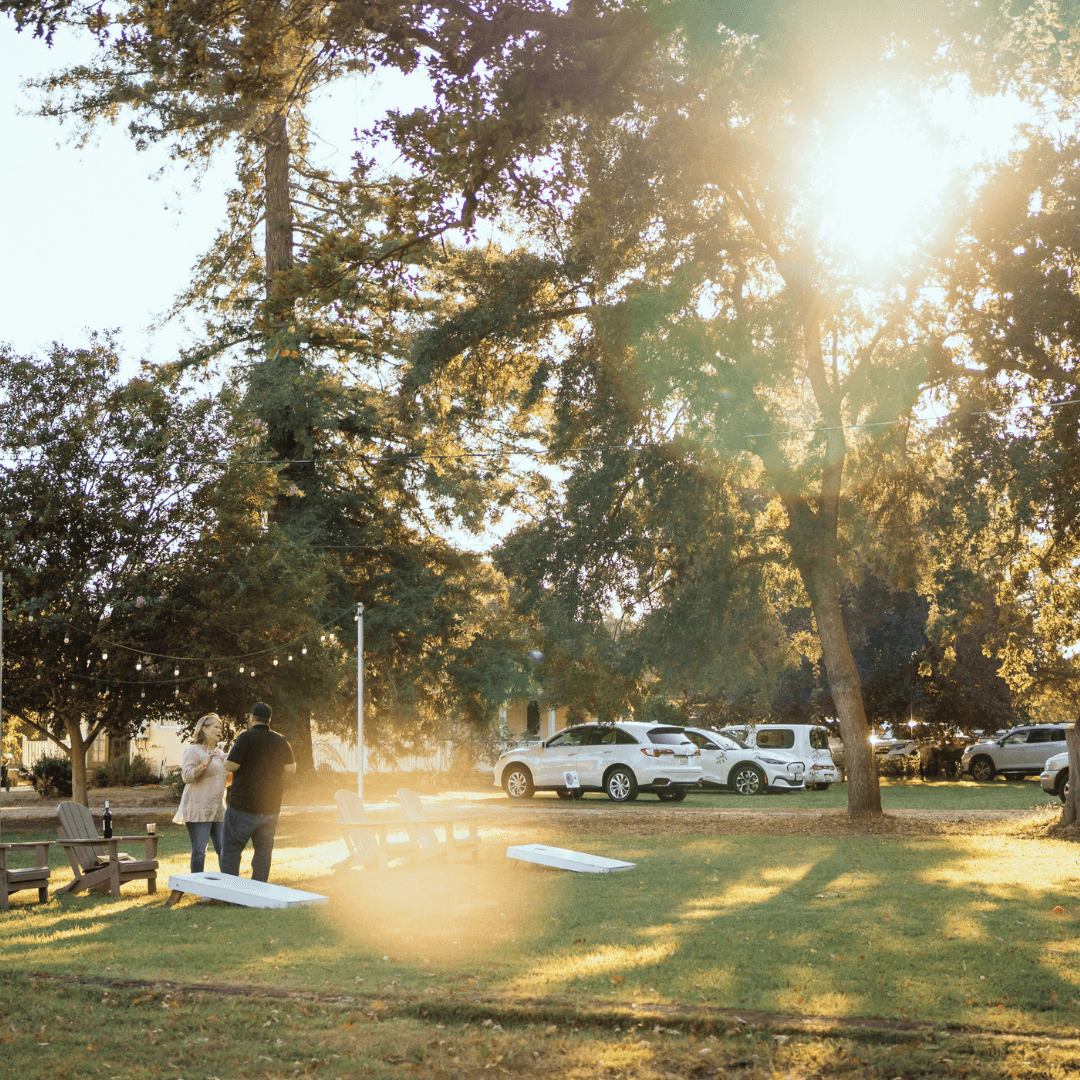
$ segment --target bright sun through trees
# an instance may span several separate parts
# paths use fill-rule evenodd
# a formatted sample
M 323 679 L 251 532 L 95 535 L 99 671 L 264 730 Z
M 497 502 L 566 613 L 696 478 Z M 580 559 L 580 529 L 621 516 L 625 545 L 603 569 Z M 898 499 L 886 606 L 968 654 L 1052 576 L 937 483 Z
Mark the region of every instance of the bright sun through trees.
M 873 267 L 912 253 L 938 220 L 949 185 L 963 181 L 962 174 L 981 163 L 1002 158 L 1016 142 L 1020 124 L 1029 112 L 1016 97 L 1003 96 L 975 98 L 964 80 L 958 80 L 923 103 L 880 98 L 852 105 L 835 115 L 831 130 L 820 144 L 817 174 L 820 178 L 820 240 L 848 254 L 864 267 Z

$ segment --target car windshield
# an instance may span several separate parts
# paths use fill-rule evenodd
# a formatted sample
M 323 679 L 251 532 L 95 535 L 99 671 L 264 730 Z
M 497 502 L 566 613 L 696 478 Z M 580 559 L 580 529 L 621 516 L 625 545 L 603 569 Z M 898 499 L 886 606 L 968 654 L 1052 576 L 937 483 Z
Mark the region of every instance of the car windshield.
M 689 740 L 701 749 L 713 750 L 719 749 L 724 741 L 718 736 L 714 738 L 710 738 L 696 731 L 687 731 L 686 736 Z
M 546 746 L 580 746 L 586 740 L 590 731 L 594 732 L 595 728 L 573 727 L 564 730 L 547 741 Z
M 727 741 L 736 747 L 745 750 L 750 748 L 747 742 L 730 730 L 722 733 L 714 733 L 712 736 Z

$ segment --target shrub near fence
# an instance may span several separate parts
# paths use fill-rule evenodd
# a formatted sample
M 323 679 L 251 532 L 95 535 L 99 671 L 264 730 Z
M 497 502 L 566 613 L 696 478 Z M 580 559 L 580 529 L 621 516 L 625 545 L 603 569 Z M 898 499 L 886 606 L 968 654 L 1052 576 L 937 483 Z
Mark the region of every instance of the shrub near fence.
M 144 756 L 137 756 L 129 760 L 125 757 L 113 758 L 104 765 L 97 766 L 93 772 L 93 786 L 98 787 L 124 787 L 145 784 L 156 784 L 159 780 L 155 766 Z
M 32 785 L 42 798 L 71 797 L 73 793 L 71 763 L 69 757 L 47 756 L 40 757 L 29 771 L 29 777 Z

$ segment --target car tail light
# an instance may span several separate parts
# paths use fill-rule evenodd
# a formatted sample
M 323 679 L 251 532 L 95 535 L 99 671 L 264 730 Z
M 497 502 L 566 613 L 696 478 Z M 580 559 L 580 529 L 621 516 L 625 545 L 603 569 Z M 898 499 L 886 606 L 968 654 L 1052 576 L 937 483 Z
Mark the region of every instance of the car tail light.
M 674 750 L 666 747 L 643 747 L 641 752 L 647 756 L 654 757 L 659 757 L 665 755 L 674 755 Z

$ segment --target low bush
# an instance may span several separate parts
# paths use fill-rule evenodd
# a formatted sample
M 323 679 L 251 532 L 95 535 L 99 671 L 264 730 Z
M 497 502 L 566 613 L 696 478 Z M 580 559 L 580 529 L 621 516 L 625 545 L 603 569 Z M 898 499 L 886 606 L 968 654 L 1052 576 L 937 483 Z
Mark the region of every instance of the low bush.
M 146 757 L 137 756 L 129 760 L 123 757 L 118 757 L 96 767 L 93 774 L 93 784 L 97 787 L 126 787 L 142 784 L 157 783 L 159 779 L 156 769 Z
M 170 793 L 178 799 L 182 796 L 184 786 L 184 782 L 182 778 L 181 767 L 177 766 L 171 766 L 166 771 L 161 783 Z
M 43 756 L 29 769 L 29 777 L 32 785 L 42 798 L 71 797 L 73 793 L 71 760 L 65 756 Z

